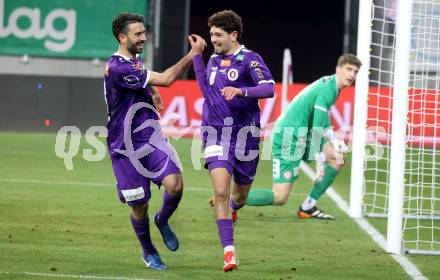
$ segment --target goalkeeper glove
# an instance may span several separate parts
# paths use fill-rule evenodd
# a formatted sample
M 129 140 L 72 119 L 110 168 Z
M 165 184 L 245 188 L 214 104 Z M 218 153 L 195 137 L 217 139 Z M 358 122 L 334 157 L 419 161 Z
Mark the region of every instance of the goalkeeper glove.
M 336 152 L 340 153 L 344 153 L 348 152 L 348 148 L 344 141 L 343 140 L 339 140 L 336 135 L 332 129 L 329 129 L 325 132 L 324 137 L 325 137 L 330 140 L 330 141 L 334 148 Z
M 331 144 L 332 144 L 336 152 L 340 153 L 344 153 L 348 152 L 348 148 L 344 141 L 339 139 L 335 137 L 331 140 Z

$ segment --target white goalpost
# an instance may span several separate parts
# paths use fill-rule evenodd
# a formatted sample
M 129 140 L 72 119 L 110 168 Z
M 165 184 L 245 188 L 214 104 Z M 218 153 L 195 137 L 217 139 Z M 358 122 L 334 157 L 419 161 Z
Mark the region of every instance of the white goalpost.
M 404 252 L 440 255 L 440 0 L 360 0 L 358 35 L 358 55 L 363 63 L 356 85 L 355 110 L 352 147 L 352 172 L 350 192 L 350 211 L 352 217 L 387 217 L 387 251 L 396 254 Z

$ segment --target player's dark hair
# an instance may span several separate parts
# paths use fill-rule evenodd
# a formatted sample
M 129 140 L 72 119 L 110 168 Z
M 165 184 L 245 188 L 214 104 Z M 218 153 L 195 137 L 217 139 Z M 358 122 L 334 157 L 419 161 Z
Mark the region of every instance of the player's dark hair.
M 118 42 L 119 42 L 118 34 L 122 34 L 127 35 L 128 27 L 129 24 L 134 23 L 140 23 L 144 24 L 144 17 L 141 15 L 132 13 L 124 12 L 125 13 L 121 13 L 114 18 L 112 25 L 112 30 L 115 37 Z
M 238 33 L 237 40 L 240 40 L 243 30 L 243 26 L 241 17 L 233 11 L 231 10 L 224 10 L 219 12 L 215 13 L 209 17 L 208 22 L 208 27 L 210 28 L 213 26 L 220 28 L 228 33 L 231 33 L 235 31 Z
M 356 56 L 352 54 L 344 54 L 340 56 L 336 65 L 342 67 L 343 65 L 348 64 L 357 66 L 359 69 L 362 65 L 362 62 Z

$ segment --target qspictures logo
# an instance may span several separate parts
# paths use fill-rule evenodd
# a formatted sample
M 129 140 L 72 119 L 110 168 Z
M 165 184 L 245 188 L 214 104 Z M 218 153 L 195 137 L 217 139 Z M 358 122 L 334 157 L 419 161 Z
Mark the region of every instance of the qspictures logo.
M 0 38 L 6 38 L 10 36 L 14 36 L 20 39 L 26 39 L 33 38 L 39 40 L 44 40 L 44 46 L 47 50 L 57 52 L 64 52 L 70 50 L 74 45 L 76 37 L 76 11 L 72 9 L 68 10 L 64 9 L 52 9 L 44 18 L 40 8 L 32 8 L 24 6 L 17 7 L 7 14 L 5 14 L 5 0 L 0 0 Z M 55 22 L 63 19 L 62 29 L 57 28 Z

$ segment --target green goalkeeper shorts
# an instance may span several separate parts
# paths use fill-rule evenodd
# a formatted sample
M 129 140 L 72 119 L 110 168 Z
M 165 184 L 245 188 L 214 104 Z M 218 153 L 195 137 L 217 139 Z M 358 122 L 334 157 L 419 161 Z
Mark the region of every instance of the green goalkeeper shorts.
M 309 162 L 314 159 L 314 154 L 321 152 L 326 141 L 324 138 L 320 139 L 317 143 L 311 141 L 309 135 L 299 136 L 295 134 L 291 135 L 285 135 L 284 131 L 280 131 L 282 133 L 272 134 L 272 143 L 273 183 L 293 183 L 298 178 L 299 172 L 299 166 L 302 160 L 303 161 Z
M 308 159 L 310 150 L 308 148 L 305 138 L 301 139 L 294 137 L 290 145 L 283 147 L 277 143 L 280 143 L 277 141 L 273 141 L 272 148 L 272 159 L 273 183 L 292 183 L 298 178 L 299 172 L 299 166 L 302 160 Z

